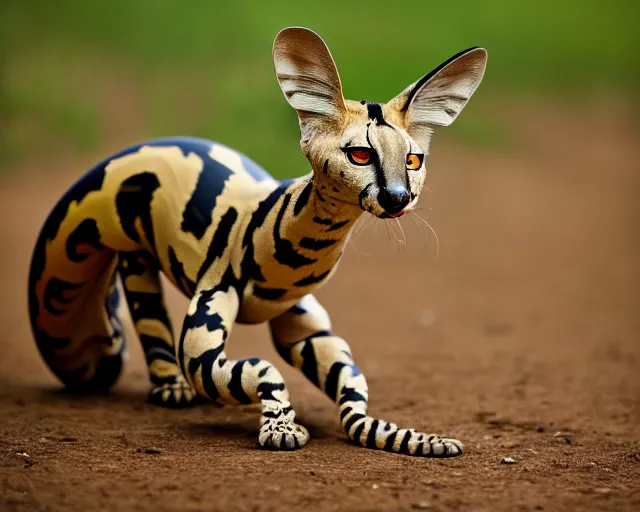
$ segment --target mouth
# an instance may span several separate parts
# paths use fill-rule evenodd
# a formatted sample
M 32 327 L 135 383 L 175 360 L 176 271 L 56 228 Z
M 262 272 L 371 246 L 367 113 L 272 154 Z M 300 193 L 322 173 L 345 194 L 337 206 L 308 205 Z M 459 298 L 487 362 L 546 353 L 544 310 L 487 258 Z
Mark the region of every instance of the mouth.
M 382 213 L 378 214 L 375 213 L 370 210 L 365 210 L 379 218 L 384 219 L 393 219 L 398 218 L 402 216 L 407 213 L 410 213 L 415 207 L 417 203 L 417 196 L 401 210 L 395 213 L 390 213 L 383 210 Z
M 415 207 L 417 203 L 418 198 L 416 197 L 408 203 L 402 210 L 394 214 L 389 213 L 385 212 L 387 216 L 393 218 L 397 218 L 402 216 L 407 213 L 411 212 Z

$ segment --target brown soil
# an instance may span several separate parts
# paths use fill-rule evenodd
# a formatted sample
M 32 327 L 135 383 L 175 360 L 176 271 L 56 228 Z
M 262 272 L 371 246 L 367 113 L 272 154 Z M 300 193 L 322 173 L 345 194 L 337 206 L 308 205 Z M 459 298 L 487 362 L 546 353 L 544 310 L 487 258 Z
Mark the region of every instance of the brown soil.
M 440 235 L 440 255 L 436 260 L 433 236 L 421 251 L 424 238 L 411 219 L 402 220 L 409 240 L 407 247 L 389 239 L 383 222 L 371 223 L 357 239 L 333 281 L 317 294 L 332 314 L 335 330 L 349 340 L 370 385 L 372 413 L 404 425 L 455 436 L 467 445 L 464 457 L 446 460 L 418 459 L 357 448 L 346 442 L 333 407 L 326 398 L 277 357 L 264 327 L 240 327 L 233 333 L 233 356 L 261 356 L 276 361 L 289 383 L 300 421 L 309 428 L 313 441 L 298 453 L 270 453 L 258 449 L 256 408 L 216 408 L 207 404 L 187 411 L 162 410 L 145 404 L 147 385 L 140 347 L 134 338 L 130 343 L 131 359 L 117 387 L 108 396 L 72 396 L 62 391 L 39 358 L 29 330 L 26 312 L 26 274 L 32 245 L 43 219 L 57 197 L 94 158 L 59 159 L 2 177 L 0 184 L 1 301 L 2 355 L 0 362 L 0 510 L 280 510 L 291 509 L 326 510 L 640 510 L 640 357 L 638 197 L 640 178 L 632 152 L 638 134 L 621 106 L 603 105 L 586 114 L 555 108 L 511 108 L 507 122 L 515 144 L 508 149 L 465 149 L 437 138 L 430 164 L 431 197 L 425 194 L 422 212 Z M 179 325 L 187 303 L 171 291 L 170 302 L 175 322 Z M 514 457 L 515 465 L 501 464 L 502 457 Z

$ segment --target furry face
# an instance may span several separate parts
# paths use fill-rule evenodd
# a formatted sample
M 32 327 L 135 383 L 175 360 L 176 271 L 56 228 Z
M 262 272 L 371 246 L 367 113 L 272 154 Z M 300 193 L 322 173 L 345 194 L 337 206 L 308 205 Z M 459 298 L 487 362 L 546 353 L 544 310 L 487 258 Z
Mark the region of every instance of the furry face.
M 354 205 L 381 218 L 399 217 L 415 206 L 426 179 L 426 162 L 434 126 L 447 126 L 456 118 L 480 83 L 486 64 L 486 51 L 481 48 L 472 48 L 456 55 L 407 88 L 386 104 L 363 101 L 344 100 L 340 79 L 331 54 L 320 37 L 309 29 L 289 28 L 279 33 L 274 44 L 274 60 L 277 77 L 287 100 L 297 110 L 301 131 L 301 147 L 311 164 L 318 182 L 331 200 Z
M 320 170 L 317 180 L 331 182 L 332 198 L 357 205 L 362 209 L 382 218 L 401 216 L 414 206 L 421 191 L 426 177 L 425 162 L 427 148 L 423 148 L 410 136 L 402 125 L 400 116 L 386 105 L 380 105 L 376 103 L 347 101 L 347 121 L 342 129 L 322 132 L 302 142 L 302 148 L 314 168 Z

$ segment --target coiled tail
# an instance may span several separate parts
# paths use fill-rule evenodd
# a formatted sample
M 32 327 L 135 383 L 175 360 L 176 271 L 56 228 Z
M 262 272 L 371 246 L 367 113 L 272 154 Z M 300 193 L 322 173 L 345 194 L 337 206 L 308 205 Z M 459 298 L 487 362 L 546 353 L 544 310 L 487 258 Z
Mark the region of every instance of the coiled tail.
M 73 185 L 53 209 L 40 232 L 31 261 L 28 289 L 30 321 L 37 345 L 43 358 L 52 371 L 68 388 L 86 392 L 106 391 L 119 377 L 125 352 L 125 341 L 122 326 L 117 313 L 122 303 L 121 285 L 116 269 L 118 252 L 103 246 L 96 219 L 99 209 L 101 189 L 105 176 L 104 165 L 98 165 Z

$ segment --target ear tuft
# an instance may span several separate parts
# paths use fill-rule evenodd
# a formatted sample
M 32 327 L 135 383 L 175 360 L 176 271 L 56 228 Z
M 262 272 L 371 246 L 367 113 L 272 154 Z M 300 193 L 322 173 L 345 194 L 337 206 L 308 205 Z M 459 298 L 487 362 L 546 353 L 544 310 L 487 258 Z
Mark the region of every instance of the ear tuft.
M 273 55 L 276 74 L 281 88 L 288 102 L 298 112 L 302 129 L 307 121 L 317 117 L 334 119 L 340 119 L 346 111 L 340 79 L 333 59 L 326 45 L 319 35 L 309 29 L 298 27 L 290 27 L 282 30 L 275 38 L 273 49 Z

